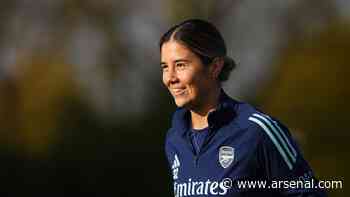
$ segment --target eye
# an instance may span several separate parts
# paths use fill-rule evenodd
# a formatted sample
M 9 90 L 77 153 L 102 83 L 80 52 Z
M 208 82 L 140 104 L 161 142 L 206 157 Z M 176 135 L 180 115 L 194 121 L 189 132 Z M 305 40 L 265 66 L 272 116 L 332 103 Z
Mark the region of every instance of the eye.
M 182 62 L 178 62 L 180 63 L 176 63 L 176 68 L 180 70 L 185 69 L 185 67 L 188 65 Z
M 164 64 L 161 65 L 161 70 L 163 71 L 167 71 L 168 69 L 168 65 Z

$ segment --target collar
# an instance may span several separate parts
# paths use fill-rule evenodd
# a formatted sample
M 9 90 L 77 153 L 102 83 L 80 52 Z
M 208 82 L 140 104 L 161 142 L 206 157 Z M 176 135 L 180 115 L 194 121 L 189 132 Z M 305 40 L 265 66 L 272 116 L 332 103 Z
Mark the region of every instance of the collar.
M 237 101 L 236 101 L 231 98 L 221 89 L 218 106 L 215 110 L 209 113 L 208 118 L 208 122 L 209 128 L 211 132 L 217 130 L 226 124 L 227 124 L 234 118 L 236 114 L 235 111 L 235 107 L 237 103 Z M 172 123 L 172 127 L 177 131 L 175 132 L 180 132 L 181 135 L 185 135 L 190 129 L 190 112 L 188 109 L 181 107 L 176 110 L 173 116 Z

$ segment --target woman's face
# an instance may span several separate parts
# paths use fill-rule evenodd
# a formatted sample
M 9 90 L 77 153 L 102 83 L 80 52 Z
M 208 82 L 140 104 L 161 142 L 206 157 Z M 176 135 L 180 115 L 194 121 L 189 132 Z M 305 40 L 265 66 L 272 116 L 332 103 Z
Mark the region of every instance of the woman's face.
M 174 98 L 175 102 L 178 107 L 182 107 L 197 108 L 203 105 L 205 101 L 206 95 L 210 89 L 213 85 L 214 81 L 209 71 L 208 67 L 203 65 L 199 57 L 186 47 L 182 44 L 175 41 L 168 41 L 162 45 L 161 52 L 161 63 L 163 79 L 163 83 L 168 89 L 171 94 Z

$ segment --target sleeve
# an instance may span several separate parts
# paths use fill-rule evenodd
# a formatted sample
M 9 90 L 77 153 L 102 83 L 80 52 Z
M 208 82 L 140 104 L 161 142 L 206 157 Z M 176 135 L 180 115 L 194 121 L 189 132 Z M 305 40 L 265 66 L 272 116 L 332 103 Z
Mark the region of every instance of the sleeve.
M 174 169 L 173 162 L 172 158 L 173 158 L 175 154 L 174 151 L 174 149 L 171 144 L 169 139 L 170 137 L 171 129 L 169 129 L 166 136 L 165 143 L 165 153 L 168 165 L 168 167 L 170 174 L 172 177 L 172 179 L 174 175 L 173 172 L 174 174 L 173 167 Z
M 260 136 L 257 155 L 259 163 L 265 177 L 269 182 L 271 187 L 277 191 L 283 196 L 304 197 L 323 197 L 327 194 L 322 190 L 313 188 L 312 183 L 317 184 L 314 174 L 307 162 L 303 157 L 301 152 L 292 136 L 291 135 L 287 127 L 286 127 L 278 121 L 264 114 L 255 114 L 248 119 L 255 123 L 260 134 Z

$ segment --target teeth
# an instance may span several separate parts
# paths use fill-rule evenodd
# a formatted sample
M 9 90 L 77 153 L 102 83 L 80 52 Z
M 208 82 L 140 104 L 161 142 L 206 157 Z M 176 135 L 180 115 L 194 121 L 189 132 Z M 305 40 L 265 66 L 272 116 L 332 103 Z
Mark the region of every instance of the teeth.
M 176 95 L 183 93 L 184 89 L 173 89 L 173 93 Z

